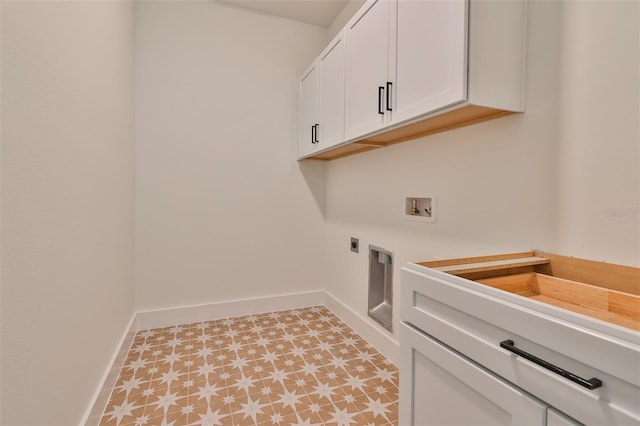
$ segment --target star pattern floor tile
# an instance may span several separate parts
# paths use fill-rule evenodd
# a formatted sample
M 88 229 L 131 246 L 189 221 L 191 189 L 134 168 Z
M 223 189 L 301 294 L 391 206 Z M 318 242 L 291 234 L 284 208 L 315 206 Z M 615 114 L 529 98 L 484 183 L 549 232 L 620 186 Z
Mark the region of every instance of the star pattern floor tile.
M 137 333 L 100 422 L 100 426 L 161 425 L 185 426 L 242 425 L 329 425 L 333 426 L 366 425 L 397 425 L 398 411 L 398 369 L 326 308 L 319 306 L 307 308 L 239 317 L 143 331 Z

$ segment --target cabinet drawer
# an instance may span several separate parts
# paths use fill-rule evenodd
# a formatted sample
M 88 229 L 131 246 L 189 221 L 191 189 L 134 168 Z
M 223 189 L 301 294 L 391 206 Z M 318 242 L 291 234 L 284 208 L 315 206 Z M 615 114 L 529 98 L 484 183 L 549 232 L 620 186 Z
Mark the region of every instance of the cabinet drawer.
M 586 328 L 584 320 L 579 324 L 570 321 L 571 315 L 549 308 L 537 310 L 529 301 L 522 303 L 516 297 L 465 279 L 410 263 L 402 269 L 402 320 L 408 322 L 531 394 L 536 396 L 582 423 L 605 425 L 640 425 L 640 346 L 637 338 L 640 334 L 630 331 L 626 340 Z M 589 390 L 570 380 L 500 347 L 500 342 L 511 340 L 519 348 L 569 372 L 586 379 L 597 378 L 603 382 L 600 388 Z M 616 330 L 618 335 L 625 335 L 626 331 Z
M 402 343 L 401 374 L 400 384 L 401 390 L 400 425 L 452 425 L 471 426 L 475 425 L 534 426 L 544 426 L 547 406 L 488 371 L 403 322 L 400 326 L 400 339 Z

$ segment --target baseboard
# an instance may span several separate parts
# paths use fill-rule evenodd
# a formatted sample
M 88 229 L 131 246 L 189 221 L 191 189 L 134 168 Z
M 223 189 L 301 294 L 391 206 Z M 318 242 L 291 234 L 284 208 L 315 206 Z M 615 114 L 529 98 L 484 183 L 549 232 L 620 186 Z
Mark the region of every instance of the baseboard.
M 103 375 L 99 386 L 93 396 L 90 404 L 80 424 L 81 425 L 89 426 L 98 425 L 102 415 L 108 403 L 112 388 L 115 386 L 118 375 L 124 364 L 125 359 L 134 339 L 136 331 L 135 324 L 136 314 L 133 314 L 117 346 Z
M 399 346 L 398 341 L 391 337 L 389 333 L 373 321 L 357 313 L 340 301 L 329 292 L 324 291 L 325 301 L 324 305 L 330 310 L 380 353 L 397 366 L 399 359 Z
M 137 330 L 164 327 L 180 324 L 185 324 L 245 315 L 306 307 L 317 305 L 323 305 L 325 292 L 321 291 L 312 291 L 308 292 L 296 293 L 229 301 L 200 305 L 141 312 L 137 312 L 136 321 Z
M 136 330 L 142 330 L 225 318 L 319 305 L 324 305 L 328 308 L 389 360 L 397 365 L 399 357 L 398 342 L 391 337 L 387 331 L 382 329 L 374 322 L 358 314 L 325 290 L 314 291 L 221 302 L 208 304 L 141 312 L 136 313 Z
M 96 392 L 81 424 L 88 426 L 98 424 L 106 406 L 112 389 L 137 331 L 183 324 L 254 314 L 314 306 L 324 305 L 390 361 L 398 366 L 399 354 L 398 342 L 391 337 L 388 332 L 369 319 L 360 315 L 344 304 L 331 294 L 323 290 L 221 302 L 209 304 L 140 312 L 134 314 L 113 356 L 110 366 L 103 376 L 102 385 Z

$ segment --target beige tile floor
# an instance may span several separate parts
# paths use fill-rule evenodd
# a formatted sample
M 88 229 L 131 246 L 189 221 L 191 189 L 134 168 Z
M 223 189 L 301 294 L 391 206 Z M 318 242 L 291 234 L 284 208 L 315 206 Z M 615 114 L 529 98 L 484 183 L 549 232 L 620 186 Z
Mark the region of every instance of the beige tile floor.
M 396 425 L 398 408 L 398 369 L 323 306 L 246 316 L 137 332 L 99 425 L 287 425 Z

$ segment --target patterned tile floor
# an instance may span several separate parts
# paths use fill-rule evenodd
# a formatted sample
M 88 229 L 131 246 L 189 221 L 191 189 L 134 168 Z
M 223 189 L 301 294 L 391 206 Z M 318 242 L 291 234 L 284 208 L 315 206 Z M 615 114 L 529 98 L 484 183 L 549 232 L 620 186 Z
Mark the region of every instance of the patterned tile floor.
M 323 306 L 247 316 L 137 332 L 99 425 L 199 425 L 203 426 L 224 425 L 396 425 L 398 408 L 398 369 Z

